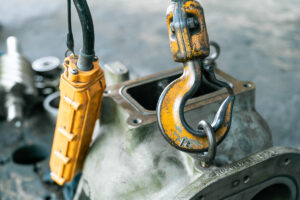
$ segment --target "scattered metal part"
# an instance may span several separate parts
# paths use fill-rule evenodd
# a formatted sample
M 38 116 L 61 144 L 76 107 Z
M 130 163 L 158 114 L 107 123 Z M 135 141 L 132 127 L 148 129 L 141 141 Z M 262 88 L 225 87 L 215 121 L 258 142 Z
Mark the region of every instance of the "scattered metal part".
M 21 95 L 18 94 L 23 92 L 19 90 L 19 91 L 13 93 L 9 93 L 6 95 L 6 99 L 5 106 L 7 110 L 7 121 L 9 122 L 17 128 L 21 128 L 22 127 L 23 119 L 23 107 L 25 106 L 25 102 Z
M 45 77 L 52 78 L 57 78 L 57 76 L 61 74 L 62 69 L 60 65 L 60 60 L 56 57 L 49 56 L 47 57 L 43 57 L 38 59 L 33 62 L 32 63 L 32 68 L 36 73 Z
M 197 167 L 193 155 L 180 152 L 168 144 L 162 137 L 157 125 L 157 121 L 155 109 L 159 96 L 166 86 L 182 74 L 182 68 L 176 69 L 129 81 L 108 87 L 103 102 L 101 128 L 86 159 L 81 180 L 75 198 L 98 199 L 128 199 L 133 200 L 138 199 L 154 199 L 158 200 L 175 199 L 176 191 L 180 192 L 184 188 L 195 178 L 208 173 L 217 166 L 225 166 L 272 146 L 272 140 L 270 131 L 266 123 L 256 111 L 254 106 L 255 84 L 251 82 L 251 87 L 244 87 L 245 82 L 239 81 L 226 74 L 216 67 L 215 72 L 218 79 L 233 84 L 236 97 L 236 103 L 233 111 L 232 126 L 227 136 L 218 147 L 218 152 L 212 164 L 207 168 Z M 211 123 L 219 106 L 227 96 L 227 90 L 204 81 L 201 87 L 185 106 L 185 117 L 192 127 L 196 130 L 200 117 Z M 137 118 L 140 123 L 135 123 Z
M 57 91 L 58 89 L 60 76 L 62 72 L 62 68 L 60 65 L 60 61 L 58 58 L 49 56 L 50 57 L 43 57 L 36 60 L 32 63 L 32 67 L 36 74 L 34 78 L 34 84 L 35 86 L 38 90 L 39 96 L 41 96 L 43 100 L 46 96 L 47 96 Z
M 114 63 L 105 64 L 104 67 L 104 71 L 106 79 L 107 86 L 113 85 L 116 84 L 129 80 L 129 71 L 127 67 L 121 63 L 119 62 L 112 62 Z
M 14 87 L 14 86 L 18 84 L 23 85 L 25 90 L 24 89 L 25 94 L 35 94 L 35 89 L 33 85 L 33 81 L 32 78 L 34 74 L 31 68 L 30 62 L 20 53 L 20 49 L 18 41 L 16 37 L 7 37 L 7 53 L 2 56 L 1 59 L 1 68 L 0 78 L 1 76 L 0 82 L 2 86 L 7 90 L 5 91 L 11 91 Z
M 58 73 L 56 78 L 48 78 L 41 75 L 36 75 L 34 78 L 35 82 L 35 87 L 36 87 L 38 91 L 40 96 L 44 98 L 46 96 L 52 93 L 53 93 L 58 90 L 59 82 L 60 73 Z
M 55 92 L 46 97 L 44 101 L 43 102 L 43 106 L 53 123 L 55 123 L 57 118 L 58 113 L 58 109 L 60 97 L 60 92 L 58 91 L 56 92 Z
M 5 101 L 7 120 L 9 122 L 18 128 L 22 126 L 24 115 L 24 105 L 31 101 L 26 101 L 26 96 L 36 96 L 36 90 L 33 83 L 33 79 L 34 73 L 31 68 L 29 61 L 20 53 L 19 46 L 17 38 L 13 37 L 9 37 L 7 40 L 7 53 L 0 57 L 0 84 L 4 89 L 6 94 Z

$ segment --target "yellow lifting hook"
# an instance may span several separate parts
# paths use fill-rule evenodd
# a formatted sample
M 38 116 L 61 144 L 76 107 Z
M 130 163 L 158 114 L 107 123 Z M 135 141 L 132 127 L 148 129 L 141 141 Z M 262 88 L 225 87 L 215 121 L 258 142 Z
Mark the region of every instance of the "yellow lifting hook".
M 204 63 L 204 59 L 208 57 L 210 53 L 210 45 L 214 46 L 218 52 L 219 48 L 216 43 L 209 43 L 207 31 L 205 22 L 203 9 L 197 1 L 191 0 L 173 0 L 167 11 L 167 20 L 170 45 L 174 61 L 184 63 L 184 70 L 182 76 L 174 81 L 166 87 L 159 99 L 157 109 L 157 114 L 159 126 L 163 135 L 171 145 L 182 151 L 194 153 L 202 153 L 208 151 L 206 155 L 202 155 L 202 160 L 210 160 L 214 158 L 216 149 L 216 145 L 222 141 L 230 128 L 232 115 L 232 110 L 234 99 L 234 95 L 232 87 L 228 84 L 216 79 L 213 66 Z M 197 90 L 201 83 L 202 76 L 214 84 L 226 88 L 229 94 L 220 107 L 211 125 L 203 120 L 199 122 L 199 130 L 193 130 L 185 121 L 183 113 L 185 103 Z M 209 58 L 205 61 L 210 61 Z

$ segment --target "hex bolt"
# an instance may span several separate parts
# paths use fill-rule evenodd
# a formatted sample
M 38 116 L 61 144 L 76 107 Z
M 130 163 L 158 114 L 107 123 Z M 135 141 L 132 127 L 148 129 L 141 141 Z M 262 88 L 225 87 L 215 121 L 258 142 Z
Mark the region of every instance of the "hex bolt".
M 78 70 L 74 68 L 74 69 L 71 70 L 71 72 L 73 75 L 77 75 L 78 74 Z
M 209 163 L 204 161 L 200 161 L 199 163 L 201 167 L 206 168 L 210 167 L 209 166 Z
M 234 182 L 233 180 L 232 187 L 237 187 L 240 183 L 240 181 L 239 180 L 235 180 Z

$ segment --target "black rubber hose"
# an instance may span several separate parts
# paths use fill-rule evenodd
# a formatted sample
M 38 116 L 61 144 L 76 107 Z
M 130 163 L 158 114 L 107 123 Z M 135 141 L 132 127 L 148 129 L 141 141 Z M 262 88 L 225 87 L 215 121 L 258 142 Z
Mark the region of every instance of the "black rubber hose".
M 67 1 L 68 7 L 68 29 L 67 40 L 66 44 L 68 49 L 66 52 L 65 57 L 67 56 L 67 52 L 70 51 L 74 54 L 74 40 L 72 31 L 72 27 L 71 10 L 71 0 L 69 0 Z
M 94 35 L 94 29 L 92 17 L 87 3 L 86 0 L 73 0 L 75 6 L 78 13 L 82 28 L 83 42 L 83 46 L 80 52 L 78 61 L 77 66 L 80 70 L 87 71 L 91 70 L 93 67 L 92 65 L 95 54 L 94 49 L 94 44 L 95 40 Z

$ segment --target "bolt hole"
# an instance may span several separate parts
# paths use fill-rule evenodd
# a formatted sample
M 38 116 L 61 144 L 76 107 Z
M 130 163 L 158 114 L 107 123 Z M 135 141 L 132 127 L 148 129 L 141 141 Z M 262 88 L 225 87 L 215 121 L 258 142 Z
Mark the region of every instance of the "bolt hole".
M 106 90 L 105 89 L 104 94 L 110 94 L 112 92 L 110 90 Z
M 243 86 L 246 88 L 251 88 L 252 86 L 253 85 L 249 83 L 245 83 Z
M 284 161 L 284 165 L 286 165 L 286 166 L 290 164 L 290 162 L 291 162 L 289 158 L 286 158 Z
M 28 145 L 18 148 L 13 154 L 13 161 L 18 164 L 29 165 L 31 164 L 35 164 L 44 160 L 48 157 L 48 153 L 46 149 L 43 147 L 39 145 Z
M 45 197 L 44 195 L 44 200 L 54 200 L 55 199 L 53 195 L 46 195 Z
M 51 62 L 50 62 L 47 61 L 41 64 L 45 67 L 51 65 Z
M 237 187 L 240 183 L 240 181 L 239 180 L 235 180 L 234 182 L 233 180 L 232 187 Z
M 249 176 L 245 176 L 243 180 L 245 184 L 249 182 L 250 181 L 250 177 Z
M 132 121 L 134 124 L 138 124 L 142 123 L 142 120 L 138 118 L 137 119 L 133 119 Z

